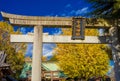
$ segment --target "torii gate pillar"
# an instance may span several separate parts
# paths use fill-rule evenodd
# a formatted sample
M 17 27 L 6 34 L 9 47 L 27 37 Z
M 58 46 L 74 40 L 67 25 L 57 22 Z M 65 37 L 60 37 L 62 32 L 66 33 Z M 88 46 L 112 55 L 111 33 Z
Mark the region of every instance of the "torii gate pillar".
M 42 49 L 42 31 L 43 27 L 41 26 L 35 26 L 34 29 L 34 37 L 33 48 L 33 52 L 32 65 L 32 81 L 41 81 L 41 65 L 42 61 L 41 63 Z
M 71 40 L 71 37 L 64 37 L 64 40 L 62 36 L 61 38 L 62 38 L 61 40 L 59 35 L 59 37 L 55 36 L 46 36 L 50 39 L 48 40 L 42 39 L 42 29 L 43 27 L 41 26 L 51 26 L 49 27 L 53 26 L 68 27 L 68 28 L 73 26 L 73 18 L 57 17 L 42 17 L 34 16 L 36 17 L 32 16 L 25 16 L 10 14 L 2 12 L 1 13 L 5 20 L 10 22 L 12 25 L 19 26 L 35 26 L 34 29 L 34 35 L 33 39 L 27 40 L 29 42 L 33 42 L 33 51 L 32 68 L 32 81 L 41 81 L 41 64 L 42 48 L 42 42 L 56 42 L 56 43 L 58 42 L 65 43 L 65 41 L 68 43 L 81 43 L 79 42 L 84 43 L 107 43 L 107 41 L 103 39 L 103 41 L 99 39 L 101 38 L 96 37 L 92 37 L 92 40 L 91 37 L 86 37 L 84 41 L 82 40 L 83 41 L 75 40 Z M 118 35 L 116 27 L 114 27 L 110 29 L 110 33 L 112 38 L 112 42 L 113 52 L 112 51 L 114 60 L 115 62 L 116 60 L 115 65 L 115 70 L 116 81 L 120 81 L 120 76 L 119 78 L 120 72 L 119 73 L 120 69 L 120 46 L 118 38 L 117 34 Z M 93 27 L 95 28 L 99 28 L 97 27 L 102 28 L 106 26 L 102 25 L 104 26 L 97 24 Z M 92 25 L 87 25 L 86 23 L 85 27 L 91 28 L 94 26 Z M 22 37 L 22 39 L 21 39 L 18 37 L 16 37 L 20 39 L 19 41 L 20 41 L 24 42 Z M 12 38 L 12 39 L 16 40 L 13 38 Z M 85 33 L 80 33 L 83 34 Z M 16 42 L 15 40 L 14 42 Z M 106 37 L 105 38 L 106 40 Z

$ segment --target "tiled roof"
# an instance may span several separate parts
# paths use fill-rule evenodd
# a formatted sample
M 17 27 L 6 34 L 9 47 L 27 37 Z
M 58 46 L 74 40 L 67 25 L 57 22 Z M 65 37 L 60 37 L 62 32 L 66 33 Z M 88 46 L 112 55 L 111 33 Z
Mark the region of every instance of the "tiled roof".
M 42 69 L 46 70 L 47 71 L 56 71 L 60 70 L 59 67 L 58 67 L 56 62 L 43 62 L 42 65 Z M 21 74 L 20 77 L 23 78 L 27 77 L 27 76 L 26 72 L 29 71 L 31 71 L 32 67 L 31 68 L 32 64 L 30 63 L 31 62 L 27 63 L 24 65 L 24 69 L 23 69 Z
M 42 65 L 43 68 L 48 71 L 56 71 L 60 70 L 60 69 L 56 62 L 43 62 Z

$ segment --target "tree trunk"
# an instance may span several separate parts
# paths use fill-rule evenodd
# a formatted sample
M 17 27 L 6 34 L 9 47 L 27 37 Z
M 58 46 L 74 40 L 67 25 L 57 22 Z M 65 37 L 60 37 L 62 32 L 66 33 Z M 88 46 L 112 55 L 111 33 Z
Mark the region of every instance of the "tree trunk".
M 111 27 L 109 31 L 109 32 L 111 36 L 111 40 L 112 46 L 111 44 L 112 48 L 112 54 L 114 62 L 114 69 L 116 81 L 120 81 L 120 47 L 118 33 L 118 27 Z

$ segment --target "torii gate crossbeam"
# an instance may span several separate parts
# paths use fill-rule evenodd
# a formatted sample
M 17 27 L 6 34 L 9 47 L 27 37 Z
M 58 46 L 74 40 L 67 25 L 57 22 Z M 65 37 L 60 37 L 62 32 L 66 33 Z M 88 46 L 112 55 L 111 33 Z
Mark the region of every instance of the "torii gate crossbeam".
M 111 43 L 106 40 L 105 41 L 106 37 L 86 37 L 85 40 L 71 40 L 71 37 L 69 36 L 68 35 L 65 39 L 61 36 L 43 36 L 42 33 L 42 29 L 44 26 L 57 27 L 57 26 L 60 27 L 65 27 L 69 28 L 72 27 L 72 19 L 70 16 L 69 18 L 63 17 L 46 17 L 30 16 L 26 16 L 11 14 L 6 13 L 2 12 L 1 13 L 2 15 L 5 20 L 10 22 L 12 25 L 23 26 L 34 26 L 34 34 L 33 36 L 27 35 L 28 36 L 21 35 L 23 36 L 19 35 L 16 37 L 15 35 L 11 35 L 11 42 L 33 42 L 33 51 L 32 68 L 32 81 L 41 81 L 41 63 L 42 47 L 42 43 L 47 42 L 57 42 L 55 43 L 59 42 L 66 43 L 64 42 L 73 43 Z M 87 25 L 86 23 L 85 27 L 87 28 L 102 28 L 106 26 L 99 25 L 97 24 L 93 26 L 93 25 Z M 116 51 L 115 49 L 113 53 L 115 56 Z M 27 41 L 26 38 L 27 38 L 31 39 Z M 112 39 L 114 40 L 114 36 Z M 119 81 L 120 79 L 118 80 L 116 81 Z M 114 47 L 114 42 L 113 45 Z M 30 37 L 32 38 L 29 38 Z M 62 39 L 64 40 L 61 40 Z
M 112 42 L 108 41 L 106 41 L 110 39 L 110 37 L 102 36 L 85 36 L 85 40 L 73 40 L 72 41 L 71 36 L 62 36 L 48 35 L 44 35 L 44 32 L 43 34 L 43 38 L 42 42 L 45 43 L 71 43 L 75 44 L 75 43 L 79 44 L 83 43 L 94 44 L 107 44 Z M 34 35 L 28 35 L 30 34 L 26 35 L 11 35 L 10 37 L 10 41 L 14 43 L 18 43 L 20 42 L 23 43 L 21 42 L 28 43 L 33 43 L 34 39 L 33 38 Z M 107 37 L 107 40 L 106 39 Z

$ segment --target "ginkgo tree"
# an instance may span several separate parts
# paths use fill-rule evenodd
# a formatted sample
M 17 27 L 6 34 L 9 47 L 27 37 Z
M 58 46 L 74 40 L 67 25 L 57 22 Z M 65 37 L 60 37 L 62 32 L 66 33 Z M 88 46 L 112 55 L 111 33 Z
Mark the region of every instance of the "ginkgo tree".
M 15 32 L 12 26 L 6 22 L 0 22 L 0 51 L 4 51 L 7 55 L 6 61 L 10 66 L 14 74 L 13 73 L 13 77 L 14 77 L 18 79 L 20 74 L 23 67 L 24 61 L 25 63 L 24 59 L 25 55 L 24 56 L 26 49 L 26 44 L 22 43 L 13 43 L 15 44 L 11 43 L 10 42 L 10 34 L 20 34 L 20 31 L 17 31 Z
M 56 48 L 55 49 L 55 53 L 54 53 L 58 61 L 58 64 L 61 69 L 68 77 L 70 77 L 75 78 L 73 77 L 78 77 L 82 78 L 83 77 L 87 79 L 94 76 L 103 76 L 108 72 L 109 66 L 109 57 L 107 51 L 107 46 L 103 44 L 57 44 Z M 85 32 L 86 35 L 98 35 L 98 31 L 94 29 L 87 29 Z M 63 35 L 71 35 L 71 29 L 62 29 L 63 33 Z

